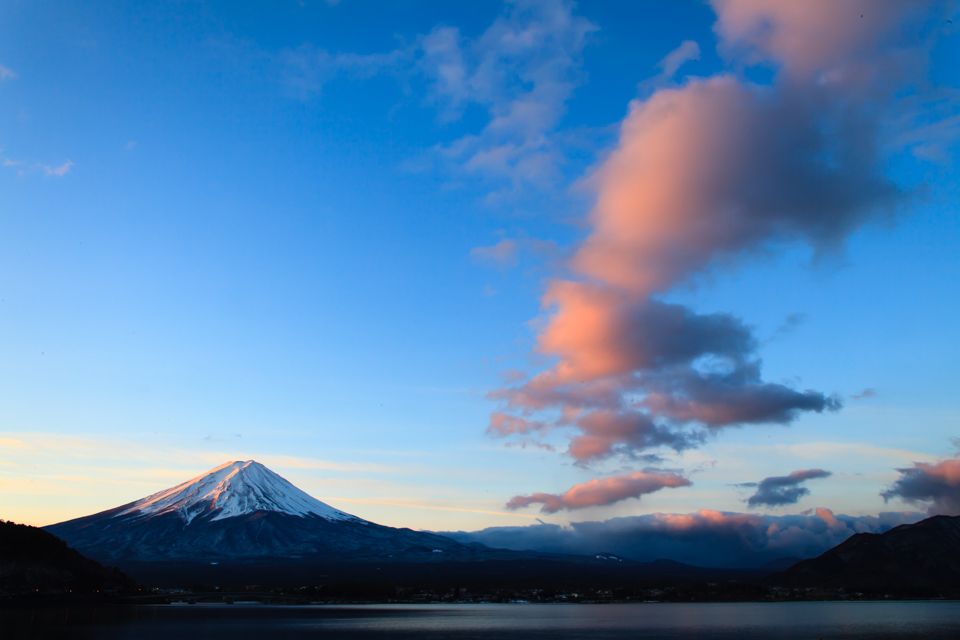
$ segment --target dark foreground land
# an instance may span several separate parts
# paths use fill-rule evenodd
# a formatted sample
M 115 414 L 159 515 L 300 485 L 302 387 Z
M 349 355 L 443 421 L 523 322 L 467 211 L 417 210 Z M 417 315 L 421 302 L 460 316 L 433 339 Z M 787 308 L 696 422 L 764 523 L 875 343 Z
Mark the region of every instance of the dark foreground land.
M 112 593 L 133 593 L 137 587 L 136 583 L 114 567 L 106 567 L 71 548 L 62 540 L 42 529 L 0 520 L 0 597 L 29 594 L 40 596 L 74 594 L 78 597 Z
M 860 534 L 816 558 L 798 562 L 788 558 L 757 569 L 715 569 L 692 566 L 666 560 L 642 563 L 603 553 L 587 556 L 568 556 L 496 550 L 483 547 L 470 551 L 480 559 L 460 562 L 428 549 L 407 549 L 403 556 L 349 561 L 323 557 L 277 558 L 207 562 L 122 562 L 120 570 L 97 564 L 43 529 L 0 522 L 0 608 L 97 606 L 104 604 L 240 603 L 251 602 L 281 604 L 344 603 L 498 603 L 761 602 L 843 600 L 960 599 L 960 517 L 934 517 L 917 524 L 899 527 L 880 535 Z
M 841 585 L 798 585 L 790 582 L 790 573 L 774 573 L 769 569 L 710 569 L 666 561 L 650 563 L 620 562 L 603 567 L 547 561 L 414 564 L 381 564 L 353 563 L 314 565 L 286 561 L 208 565 L 132 565 L 124 567 L 149 587 L 149 595 L 140 595 L 129 602 L 230 602 L 253 601 L 269 603 L 496 603 L 519 602 L 546 603 L 707 602 L 753 602 L 857 600 L 960 599 L 960 584 L 951 585 L 876 584 L 851 589 Z
M 522 557 L 516 560 L 493 560 L 470 562 L 366 562 L 308 561 L 301 559 L 266 559 L 254 562 L 184 563 L 123 563 L 123 568 L 142 583 L 151 587 L 178 588 L 197 585 L 327 585 L 348 583 L 393 585 L 398 588 L 449 589 L 455 587 L 478 589 L 532 589 L 549 587 L 570 590 L 602 587 L 607 588 L 673 586 L 695 582 L 756 582 L 771 573 L 771 569 L 707 569 L 664 560 L 650 563 L 616 559 L 590 564 L 559 560 Z

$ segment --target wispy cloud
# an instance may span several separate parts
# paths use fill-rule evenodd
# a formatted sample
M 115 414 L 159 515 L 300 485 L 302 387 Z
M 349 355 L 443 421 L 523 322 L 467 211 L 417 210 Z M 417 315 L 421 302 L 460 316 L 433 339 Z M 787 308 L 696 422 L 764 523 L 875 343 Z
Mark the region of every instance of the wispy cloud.
M 0 65 L 0 81 L 12 80 L 17 78 L 18 74 L 11 69 L 5 66 Z
M 419 69 L 431 81 L 430 96 L 446 120 L 458 119 L 467 105 L 476 104 L 486 109 L 490 121 L 478 132 L 437 148 L 441 154 L 456 162 L 467 172 L 506 181 L 516 190 L 527 184 L 554 184 L 559 180 L 558 166 L 561 162 L 558 129 L 568 101 L 582 81 L 582 54 L 596 26 L 574 13 L 573 3 L 560 0 L 522 0 L 508 3 L 504 14 L 476 39 L 466 39 L 455 28 L 439 27 L 419 40 L 423 53 Z
M 515 266 L 519 260 L 519 249 L 517 243 L 511 239 L 502 239 L 495 245 L 483 247 L 477 247 L 471 250 L 470 255 L 473 260 L 480 264 L 492 265 L 504 268 Z
M 325 85 L 339 76 L 344 76 L 359 80 L 368 79 L 381 74 L 395 74 L 409 68 L 415 59 L 417 49 L 410 47 L 402 47 L 386 53 L 358 54 L 350 52 L 344 53 L 331 53 L 325 49 L 315 47 L 311 44 L 305 44 L 296 49 L 286 50 L 280 55 L 287 84 L 299 97 L 306 98 L 320 94 Z
M 42 168 L 47 175 L 52 176 L 61 177 L 67 174 L 74 165 L 72 161 L 68 160 L 61 165 L 54 167 L 49 165 L 39 164 L 37 165 Z
M 522 449 L 527 449 L 528 447 L 552 452 L 556 452 L 557 448 L 553 445 L 541 441 L 535 438 L 526 437 L 506 443 L 505 446 L 509 448 L 514 447 L 518 447 Z
M 522 235 L 516 238 L 503 238 L 494 245 L 477 247 L 470 251 L 470 257 L 475 263 L 485 266 L 493 266 L 503 269 L 511 268 L 518 265 L 522 255 L 532 256 L 549 264 L 559 260 L 563 252 L 555 241 L 527 237 Z
M 801 312 L 797 312 L 789 315 L 785 318 L 782 324 L 777 327 L 767 342 L 773 341 L 787 336 L 795 332 L 797 329 L 808 321 L 809 317 L 806 313 Z
M 431 505 L 406 502 L 397 502 L 376 500 L 333 497 L 320 497 L 317 499 L 326 500 L 335 500 L 341 502 L 369 504 L 410 508 L 455 512 L 479 514 L 518 517 L 536 519 L 536 517 L 528 514 L 521 514 L 499 511 L 495 511 Z
M 679 46 L 664 57 L 657 65 L 664 77 L 671 78 L 676 74 L 680 67 L 690 61 L 700 60 L 701 51 L 697 42 L 690 40 L 686 40 Z
M 113 438 L 40 434 L 7 434 L 0 441 L 0 458 L 4 459 L 4 464 L 15 464 L 10 455 L 28 454 L 38 459 L 69 459 L 82 461 L 85 466 L 89 466 L 90 461 L 99 460 L 100 467 L 111 466 L 115 463 L 129 463 L 138 466 L 141 461 L 148 460 L 171 470 L 170 473 L 178 477 L 182 472 L 176 469 L 187 466 L 201 472 L 230 460 L 247 459 L 250 454 L 233 450 L 199 452 L 175 447 L 152 447 L 145 449 L 142 445 Z M 308 457 L 266 454 L 257 456 L 258 461 L 269 466 L 279 468 L 391 474 L 404 473 L 401 467 L 363 463 L 344 463 Z
M 499 182 L 501 193 L 514 192 L 528 185 L 555 185 L 560 179 L 559 167 L 564 161 L 560 148 L 564 139 L 559 130 L 568 100 L 583 81 L 582 54 L 596 26 L 574 12 L 574 3 L 564 0 L 514 0 L 506 3 L 505 11 L 477 38 L 464 37 L 458 28 L 442 25 L 418 36 L 414 42 L 382 54 L 331 53 L 308 44 L 282 54 L 288 85 L 303 97 L 320 94 L 325 84 L 340 76 L 362 79 L 389 73 L 405 81 L 415 78 L 426 83 L 425 103 L 436 108 L 441 123 L 457 122 L 470 105 L 481 107 L 487 114 L 487 122 L 480 130 L 434 147 L 435 156 L 460 173 Z
M 2 164 L 3 167 L 18 167 L 17 171 L 20 177 L 31 173 L 36 174 L 41 172 L 47 176 L 62 177 L 69 173 L 74 164 L 71 160 L 67 160 L 59 166 L 55 166 L 33 161 L 15 160 L 8 157 L 3 159 Z

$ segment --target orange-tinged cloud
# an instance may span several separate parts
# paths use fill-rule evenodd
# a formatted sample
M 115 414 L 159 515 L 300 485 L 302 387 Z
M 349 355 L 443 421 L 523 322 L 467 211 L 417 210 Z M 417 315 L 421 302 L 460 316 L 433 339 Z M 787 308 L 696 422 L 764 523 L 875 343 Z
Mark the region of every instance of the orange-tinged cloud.
M 660 90 L 645 102 L 635 101 L 622 126 L 619 145 L 595 176 L 598 188 L 597 202 L 589 218 L 595 229 L 571 262 L 577 271 L 642 297 L 667 288 L 688 273 L 703 268 L 717 251 L 739 249 L 744 233 L 762 236 L 763 230 L 749 228 L 731 207 L 735 198 L 730 192 L 742 180 L 739 175 L 746 170 L 738 154 L 755 134 L 755 104 L 751 92 L 731 76 L 692 82 L 682 89 Z
M 729 75 L 689 82 L 684 88 L 660 90 L 644 102 L 635 102 L 622 126 L 619 145 L 595 175 L 599 196 L 589 218 L 595 229 L 572 259 L 573 269 L 640 298 L 661 292 L 718 262 L 778 242 L 800 238 L 820 247 L 837 241 L 883 206 L 895 202 L 898 190 L 877 170 L 875 150 L 863 141 L 861 127 L 840 121 L 850 104 L 816 102 L 813 95 L 794 95 L 794 88 L 777 91 L 752 87 Z M 840 129 L 830 138 L 822 133 L 822 118 L 837 118 Z M 820 93 L 816 86 L 803 94 Z
M 493 413 L 490 418 L 489 431 L 499 436 L 504 436 L 516 434 L 525 434 L 533 432 L 541 432 L 548 426 L 544 423 L 539 421 L 530 421 L 520 417 L 502 413 Z
M 540 513 L 555 513 L 560 510 L 572 510 L 612 504 L 630 498 L 638 498 L 643 495 L 655 492 L 667 487 L 691 486 L 691 481 L 684 477 L 674 473 L 636 472 L 608 478 L 595 479 L 574 486 L 561 495 L 554 494 L 538 493 L 527 496 L 515 496 L 506 505 L 506 509 L 515 510 L 537 503 L 543 504 Z
M 882 135 L 898 90 L 909 79 L 904 70 L 922 60 L 921 33 L 915 18 L 927 9 L 924 3 L 813 0 L 796 4 L 774 0 L 717 0 L 714 4 L 721 49 L 736 64 L 768 63 L 778 69 L 771 84 L 760 86 L 731 73 L 690 80 L 680 87 L 660 89 L 644 100 L 635 100 L 621 126 L 618 144 L 591 177 L 597 200 L 588 218 L 593 229 L 568 262 L 572 278 L 550 282 L 542 302 L 550 317 L 537 336 L 536 350 L 555 361 L 524 384 L 493 391 L 489 396 L 528 420 L 578 429 L 567 453 L 582 461 L 662 446 L 680 450 L 701 443 L 708 431 L 741 424 L 789 423 L 803 412 L 840 409 L 837 397 L 763 381 L 753 329 L 729 313 L 699 314 L 683 306 L 663 303 L 658 297 L 706 273 L 790 244 L 804 243 L 819 253 L 835 250 L 849 234 L 871 221 L 890 216 L 905 196 L 885 172 Z M 503 435 L 511 431 L 491 423 L 490 433 Z
M 757 343 L 750 328 L 728 314 L 697 314 L 684 307 L 649 299 L 635 301 L 624 293 L 582 282 L 556 281 L 548 291 L 545 301 L 558 307 L 555 316 L 538 338 L 538 350 L 559 360 L 557 364 L 520 385 L 491 392 L 490 398 L 506 401 L 506 408 L 527 414 L 558 408 L 560 413 L 553 426 L 573 426 L 583 432 L 572 440 L 567 452 L 580 461 L 603 458 L 612 454 L 665 446 L 680 450 L 699 445 L 705 437 L 702 427 L 716 429 L 733 424 L 790 422 L 800 411 L 836 410 L 839 402 L 814 391 L 801 392 L 779 384 L 763 383 L 754 353 Z M 552 424 L 547 420 L 516 416 L 500 411 L 492 415 L 488 432 L 499 437 L 532 430 L 546 432 Z
M 719 16 L 714 28 L 726 50 L 739 50 L 740 57 L 752 61 L 772 60 L 782 65 L 788 73 L 796 74 L 822 72 L 845 65 L 849 66 L 861 62 L 869 64 L 894 28 L 914 15 L 921 14 L 929 3 L 921 1 L 905 2 L 898 0 L 805 0 L 801 2 L 784 2 L 777 0 L 710 0 Z

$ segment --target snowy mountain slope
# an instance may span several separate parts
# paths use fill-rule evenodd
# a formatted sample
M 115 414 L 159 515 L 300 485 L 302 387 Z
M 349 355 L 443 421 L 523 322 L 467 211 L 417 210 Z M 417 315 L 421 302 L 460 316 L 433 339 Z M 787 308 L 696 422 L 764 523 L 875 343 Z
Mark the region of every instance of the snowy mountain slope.
M 134 561 L 151 562 L 173 560 L 202 562 L 272 558 L 413 558 L 429 558 L 431 562 L 457 554 L 473 557 L 475 549 L 436 534 L 381 526 L 340 511 L 308 495 L 263 465 L 250 461 L 227 463 L 182 484 L 107 511 L 44 527 L 87 555 L 105 562 Z
M 117 515 L 129 515 L 141 517 L 175 512 L 188 524 L 199 515 L 212 512 L 211 522 L 261 511 L 268 511 L 300 516 L 315 515 L 331 521 L 344 520 L 362 521 L 356 517 L 333 508 L 305 493 L 255 460 L 228 462 L 202 475 L 169 489 L 145 497 Z

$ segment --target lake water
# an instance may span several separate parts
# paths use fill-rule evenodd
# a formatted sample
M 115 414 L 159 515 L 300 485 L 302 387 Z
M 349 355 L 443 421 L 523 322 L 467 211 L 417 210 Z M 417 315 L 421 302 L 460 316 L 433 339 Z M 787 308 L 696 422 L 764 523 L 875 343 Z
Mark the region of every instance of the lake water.
M 0 610 L 0 636 L 7 638 L 62 638 L 100 640 L 184 640 L 222 638 L 229 640 L 379 638 L 456 639 L 662 639 L 811 640 L 923 638 L 936 640 L 960 638 L 960 602 L 851 602 L 636 604 L 587 605 L 561 604 L 384 605 L 347 606 L 179 605 L 89 609 Z

